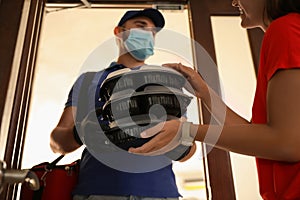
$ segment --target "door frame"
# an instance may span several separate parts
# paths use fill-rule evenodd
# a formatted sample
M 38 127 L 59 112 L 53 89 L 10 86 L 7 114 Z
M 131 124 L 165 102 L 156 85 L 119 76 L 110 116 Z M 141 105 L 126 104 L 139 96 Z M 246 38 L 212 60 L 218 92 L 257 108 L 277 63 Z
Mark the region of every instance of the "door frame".
M 26 130 L 27 118 L 29 110 L 29 105 L 34 75 L 34 71 L 40 32 L 46 0 L 0 0 L 0 27 L 7 27 L 5 30 L 0 28 L 0 43 L 4 46 L 0 50 L 1 63 L 0 84 L 0 95 L 4 98 L 0 98 L 0 118 L 1 122 L 0 143 L 5 141 L 5 150 L 3 158 L 6 161 L 8 168 L 20 169 Z M 239 11 L 231 6 L 231 0 L 141 0 L 137 1 L 121 0 L 113 0 L 107 1 L 95 0 L 89 2 L 100 4 L 129 4 L 133 5 L 144 4 L 148 5 L 155 4 L 182 4 L 186 5 L 189 11 L 191 34 L 191 38 L 201 45 L 209 54 L 216 64 L 216 57 L 211 24 L 210 16 L 239 16 Z M 235 194 L 232 173 L 230 157 L 229 153 L 218 149 L 213 149 L 203 161 L 206 167 L 207 192 L 208 198 L 216 200 L 232 200 L 236 199 Z M 263 32 L 257 29 L 248 31 L 250 45 L 256 73 L 258 68 L 260 46 L 263 36 Z M 15 186 L 11 187 L 6 187 L 0 196 L 0 199 L 16 199 Z M 80 0 L 48 0 L 48 3 L 80 3 Z M 211 119 L 209 112 L 202 107 L 202 116 L 204 123 Z M 214 90 L 220 93 L 220 85 L 213 85 Z M 194 58 L 196 65 L 200 58 L 195 54 Z M 24 20 L 24 10 L 29 13 Z M 219 74 L 215 73 L 216 81 Z M 203 145 L 204 150 L 209 147 Z M 197 48 L 193 51 L 197 53 Z M 17 63 L 15 59 L 19 59 Z

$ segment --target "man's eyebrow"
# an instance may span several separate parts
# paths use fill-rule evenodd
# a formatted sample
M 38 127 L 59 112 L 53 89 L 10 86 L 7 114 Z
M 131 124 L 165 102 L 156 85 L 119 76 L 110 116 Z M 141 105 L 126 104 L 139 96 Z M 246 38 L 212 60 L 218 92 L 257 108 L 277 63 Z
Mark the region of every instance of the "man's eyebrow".
M 147 25 L 147 22 L 141 20 L 137 20 L 133 22 L 136 24 L 138 23 L 139 24 Z

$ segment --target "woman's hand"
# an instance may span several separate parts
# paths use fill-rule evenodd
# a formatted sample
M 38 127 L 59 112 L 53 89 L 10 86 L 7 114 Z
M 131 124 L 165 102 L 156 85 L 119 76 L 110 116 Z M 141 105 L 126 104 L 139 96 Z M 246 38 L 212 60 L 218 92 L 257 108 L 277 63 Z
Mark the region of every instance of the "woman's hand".
M 168 152 L 172 150 L 181 144 L 182 136 L 182 124 L 184 120 L 185 122 L 185 118 L 181 118 L 178 120 L 172 120 L 160 123 L 157 125 L 153 127 L 148 129 L 141 133 L 141 137 L 143 138 L 147 138 L 151 137 L 155 135 L 151 140 L 140 147 L 136 148 L 131 148 L 130 147 L 129 152 L 134 153 L 145 155 L 160 155 Z
M 144 138 L 148 138 L 155 135 L 157 135 L 151 139 L 151 140 L 140 147 L 136 148 L 131 148 L 130 147 L 129 152 L 134 153 L 145 155 L 160 155 L 165 153 L 173 149 L 177 146 L 179 145 L 181 124 L 182 122 L 179 120 L 171 120 L 169 121 L 161 122 L 155 126 L 148 129 L 141 133 L 141 137 Z
M 199 73 L 190 67 L 185 66 L 180 63 L 166 63 L 168 64 L 163 64 L 164 67 L 168 67 L 173 69 L 177 71 L 183 75 L 187 80 L 190 84 L 191 87 L 186 87 L 187 90 L 194 95 L 199 98 L 203 98 L 204 96 L 208 96 L 208 87 L 206 83 L 202 78 Z

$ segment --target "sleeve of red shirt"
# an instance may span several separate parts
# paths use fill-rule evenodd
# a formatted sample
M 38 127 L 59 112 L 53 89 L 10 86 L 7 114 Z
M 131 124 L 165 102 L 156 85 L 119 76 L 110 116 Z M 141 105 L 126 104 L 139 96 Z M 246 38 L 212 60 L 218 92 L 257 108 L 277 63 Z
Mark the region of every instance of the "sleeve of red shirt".
M 276 73 L 277 70 L 282 69 L 300 68 L 300 30 L 299 15 L 292 15 L 294 14 L 288 16 L 282 17 L 272 22 L 265 35 L 267 41 L 266 51 L 264 55 L 265 57 L 265 61 L 267 72 L 267 80 L 270 80 L 272 76 Z

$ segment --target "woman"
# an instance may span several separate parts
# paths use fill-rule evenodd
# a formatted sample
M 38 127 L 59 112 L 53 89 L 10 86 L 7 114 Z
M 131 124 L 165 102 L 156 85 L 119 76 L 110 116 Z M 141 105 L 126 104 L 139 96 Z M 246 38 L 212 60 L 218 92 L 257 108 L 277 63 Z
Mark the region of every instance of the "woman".
M 221 121 L 223 116 L 213 108 L 225 106 L 226 112 L 222 125 L 201 125 L 191 124 L 190 133 L 197 141 L 211 143 L 204 138 L 213 133 L 219 137 L 215 144 L 211 142 L 215 147 L 242 154 L 255 156 L 257 160 L 257 165 L 260 187 L 260 191 L 262 198 L 267 200 L 300 199 L 300 0 L 233 0 L 232 5 L 239 8 L 241 17 L 241 27 L 246 28 L 260 27 L 265 33 L 261 51 L 260 64 L 255 97 L 252 109 L 252 121 L 248 122 L 226 106 L 198 74 L 193 70 L 180 64 L 165 64 L 184 75 L 193 87 L 194 93 L 211 111 L 214 116 Z M 143 133 L 142 137 L 149 137 L 158 133 L 152 140 L 140 148 L 130 149 L 132 153 L 155 154 L 166 151 L 166 145 L 171 141 L 177 145 L 182 137 L 182 123 L 179 119 L 164 123 Z M 175 138 L 175 130 L 179 131 Z

